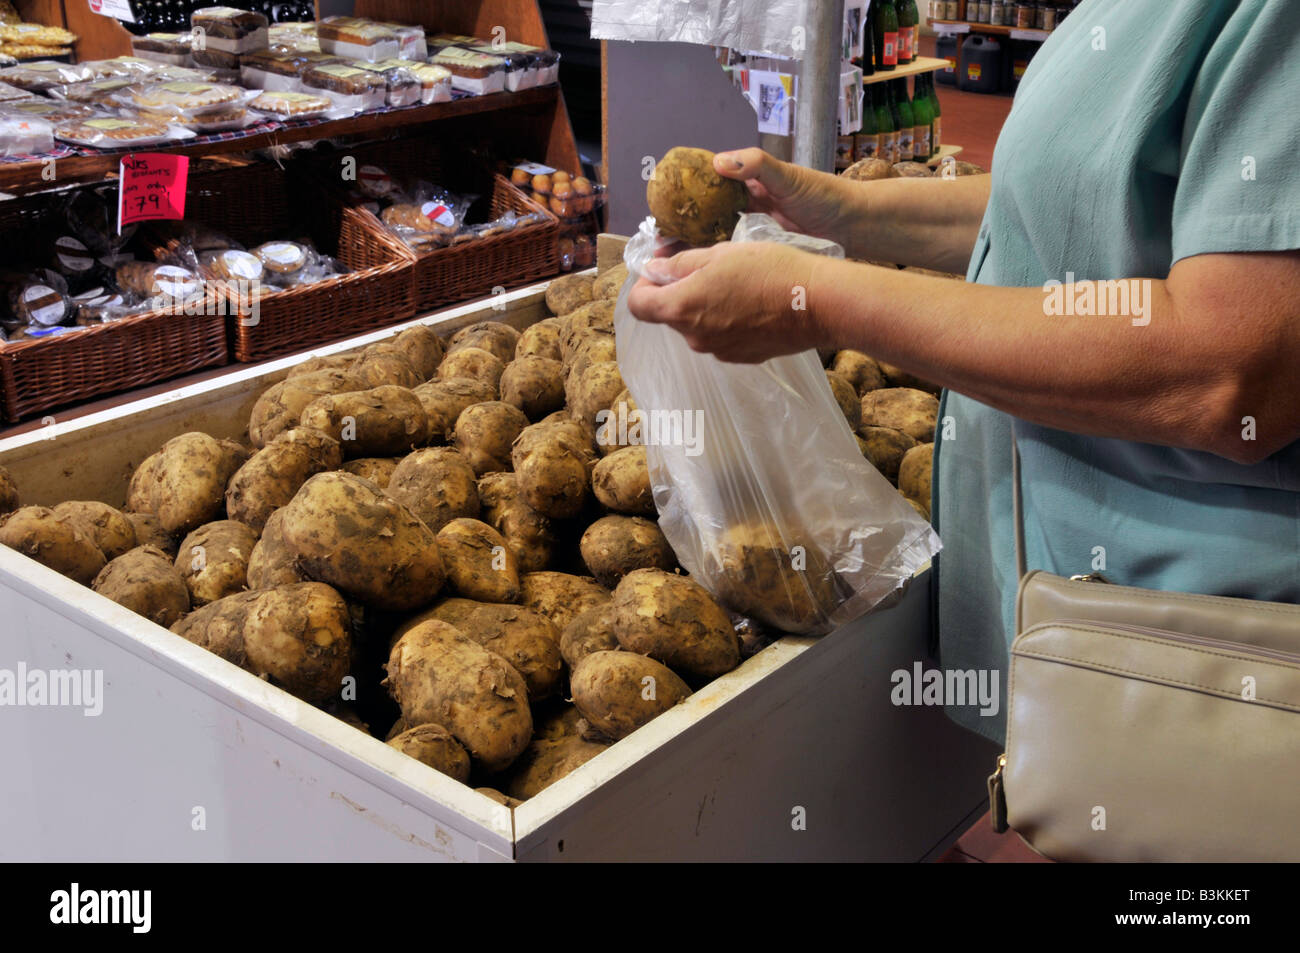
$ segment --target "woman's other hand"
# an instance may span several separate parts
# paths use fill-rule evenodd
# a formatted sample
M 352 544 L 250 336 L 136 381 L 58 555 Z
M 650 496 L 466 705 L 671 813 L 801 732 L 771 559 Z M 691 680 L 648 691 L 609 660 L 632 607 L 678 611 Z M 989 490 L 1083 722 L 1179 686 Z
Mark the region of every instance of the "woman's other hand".
M 779 160 L 759 148 L 747 148 L 715 154 L 714 168 L 722 177 L 743 181 L 749 193 L 749 211 L 769 214 L 787 229 L 826 238 L 844 244 L 845 206 L 841 179 L 827 173 L 819 172 Z
M 723 361 L 739 363 L 754 363 L 824 345 L 825 331 L 812 319 L 807 298 L 821 257 L 774 243 L 723 243 L 708 248 L 691 250 L 651 261 L 628 297 L 628 308 L 635 317 L 646 322 L 665 324 L 680 332 L 695 351 L 713 354 Z

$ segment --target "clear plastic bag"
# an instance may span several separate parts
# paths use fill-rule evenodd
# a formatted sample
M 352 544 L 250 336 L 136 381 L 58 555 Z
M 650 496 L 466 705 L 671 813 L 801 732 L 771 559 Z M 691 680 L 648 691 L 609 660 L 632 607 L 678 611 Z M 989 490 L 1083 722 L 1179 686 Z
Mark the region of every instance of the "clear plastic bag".
M 620 370 L 638 409 L 623 422 L 608 415 L 603 426 L 642 428 L 621 442 L 644 443 L 661 528 L 686 570 L 730 608 L 783 631 L 821 635 L 851 620 L 899 591 L 942 546 L 932 528 L 863 456 L 834 397 L 815 351 L 775 358 L 757 365 L 730 364 L 692 350 L 680 333 L 664 325 L 639 322 L 626 305 L 629 290 L 663 242 L 649 218 L 624 251 L 630 277 L 618 297 L 615 320 Z M 841 258 L 844 252 L 834 243 L 784 231 L 769 215 L 742 215 L 732 240 L 778 242 Z

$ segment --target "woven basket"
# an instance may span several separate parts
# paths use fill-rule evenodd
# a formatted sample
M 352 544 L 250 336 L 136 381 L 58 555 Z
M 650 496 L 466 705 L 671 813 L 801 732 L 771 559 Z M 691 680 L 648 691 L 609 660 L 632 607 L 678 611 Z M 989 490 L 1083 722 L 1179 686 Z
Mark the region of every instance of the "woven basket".
M 150 384 L 207 367 L 227 364 L 226 318 L 221 302 L 208 302 L 205 310 L 218 313 L 192 316 L 151 312 L 62 334 L 57 337 L 0 344 L 0 385 L 5 419 L 11 423 L 43 411 Z
M 411 272 L 414 313 L 422 313 L 441 306 L 488 295 L 498 288 L 511 288 L 555 276 L 560 270 L 557 244 L 560 221 L 500 175 L 489 171 L 470 155 L 442 149 L 436 141 L 420 136 L 340 147 L 338 154 L 313 159 L 313 181 L 326 193 L 339 194 L 338 161 L 343 154 L 352 158 L 357 166 L 374 163 L 404 182 L 425 179 L 459 193 L 480 195 L 472 221 L 489 221 L 511 211 L 521 215 L 541 213 L 545 220 L 506 232 L 442 248 L 415 251 L 392 232 L 372 212 L 360 207 L 352 208 L 367 233 L 364 245 L 400 255 L 413 266 Z
M 224 303 L 207 298 L 199 316 L 150 311 L 114 322 L 69 331 L 54 337 L 0 343 L 0 414 L 12 424 L 38 413 L 162 381 L 203 368 L 228 364 Z M 48 195 L 37 194 L 0 203 L 0 230 L 9 235 L 21 235 L 28 247 L 42 248 L 59 227 L 60 205 Z
M 313 189 L 298 189 L 290 176 L 274 166 L 261 166 L 256 185 L 257 207 L 245 201 L 250 184 L 233 176 L 187 199 L 187 219 L 207 225 L 251 247 L 270 239 L 306 238 L 321 253 L 335 257 L 348 272 L 310 284 L 262 293 L 254 310 L 232 294 L 226 293 L 233 358 L 240 362 L 256 362 L 396 323 L 412 315 L 411 261 L 396 242 L 380 243 L 369 240 L 368 231 L 357 221 L 358 213 L 334 197 Z

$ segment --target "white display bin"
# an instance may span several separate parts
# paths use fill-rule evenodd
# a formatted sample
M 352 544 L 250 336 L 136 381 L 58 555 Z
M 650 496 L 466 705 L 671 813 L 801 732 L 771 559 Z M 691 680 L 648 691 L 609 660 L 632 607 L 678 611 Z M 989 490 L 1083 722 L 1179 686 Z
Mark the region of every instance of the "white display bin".
M 989 744 L 956 727 L 936 708 L 894 707 L 889 673 L 925 659 L 930 624 L 929 573 L 919 575 L 900 602 L 822 638 L 784 637 L 513 811 L 12 550 L 0 547 L 0 671 L 82 669 L 103 672 L 103 713 L 87 716 L 80 707 L 0 706 L 0 860 L 459 860 L 920 860 L 935 857 L 983 810 L 985 780 L 996 752 Z M 168 438 L 190 430 L 241 438 L 255 397 L 305 354 L 68 422 L 0 441 L 0 463 L 11 471 L 27 504 L 93 498 L 121 506 L 131 470 Z M 479 319 L 505 320 L 521 328 L 545 316 L 541 284 L 423 319 L 444 332 Z M 411 323 L 312 351 L 329 354 L 392 336 Z

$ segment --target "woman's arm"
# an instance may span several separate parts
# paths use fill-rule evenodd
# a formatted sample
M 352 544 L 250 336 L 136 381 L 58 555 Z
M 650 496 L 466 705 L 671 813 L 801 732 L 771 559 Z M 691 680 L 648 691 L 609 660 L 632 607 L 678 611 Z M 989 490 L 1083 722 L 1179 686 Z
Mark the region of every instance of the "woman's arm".
M 1080 282 L 1074 289 L 1008 288 L 976 285 L 821 257 L 770 244 L 724 244 L 653 263 L 650 273 L 680 280 L 661 288 L 642 280 L 634 289 L 628 303 L 636 317 L 673 325 L 697 348 L 728 360 L 755 361 L 816 346 L 856 348 L 1023 419 L 1064 430 L 1206 451 L 1243 463 L 1256 463 L 1300 438 L 1300 401 L 1294 397 L 1300 361 L 1300 253 L 1211 254 L 1180 260 L 1165 280 L 1140 280 L 1130 288 L 1126 314 L 1051 314 L 1069 298 L 1077 312 L 1087 285 L 1110 311 L 1110 290 L 1104 283 Z
M 988 200 L 990 177 L 986 175 L 951 178 L 899 178 L 868 182 L 855 181 L 783 162 L 756 148 L 717 154 L 714 165 L 720 175 L 745 181 L 750 194 L 750 211 L 770 213 L 786 227 L 841 243 L 850 258 L 890 262 L 955 273 L 965 273 Z

